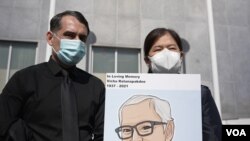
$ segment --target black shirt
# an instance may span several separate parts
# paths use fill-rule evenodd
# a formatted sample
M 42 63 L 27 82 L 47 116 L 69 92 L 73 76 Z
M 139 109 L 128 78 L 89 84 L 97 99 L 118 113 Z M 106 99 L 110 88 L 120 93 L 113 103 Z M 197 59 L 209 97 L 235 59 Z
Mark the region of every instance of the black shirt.
M 21 70 L 14 74 L 3 90 L 0 96 L 0 141 L 7 137 L 11 128 L 22 119 L 22 128 L 25 129 L 25 138 L 33 141 L 62 141 L 62 125 L 61 102 L 61 84 L 63 80 L 62 69 L 54 60 L 50 59 L 49 62 L 39 64 Z M 102 81 L 88 73 L 79 69 L 74 66 L 67 70 L 72 81 L 76 91 L 78 111 L 78 120 L 80 137 L 80 141 L 91 141 L 89 140 L 99 141 L 103 140 L 104 111 L 105 89 L 104 85 Z M 19 126 L 17 126 L 15 130 L 19 128 Z

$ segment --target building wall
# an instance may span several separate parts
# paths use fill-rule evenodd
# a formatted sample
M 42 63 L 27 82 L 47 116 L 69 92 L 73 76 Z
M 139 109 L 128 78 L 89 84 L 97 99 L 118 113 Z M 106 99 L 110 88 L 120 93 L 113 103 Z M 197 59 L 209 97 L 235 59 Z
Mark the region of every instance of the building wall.
M 39 0 L 1 0 L 0 5 L 0 19 L 1 17 L 0 24 L 0 39 L 2 40 L 21 41 L 27 41 L 38 42 L 38 50 L 39 54 L 37 54 L 37 62 L 43 62 L 45 59 L 46 40 L 45 39 L 46 32 L 48 29 L 48 24 L 49 18 L 48 20 L 49 12 L 49 1 Z
M 64 11 L 66 9 L 72 9 L 80 11 L 85 15 L 89 22 L 92 31 L 96 37 L 96 41 L 94 44 L 98 45 L 115 46 L 142 48 L 145 37 L 153 28 L 159 27 L 174 28 L 188 43 L 185 59 L 186 69 L 186 73 L 200 73 L 205 84 L 207 84 L 213 91 L 212 83 L 210 54 L 208 29 L 206 3 L 205 1 L 195 0 L 190 1 L 182 0 L 174 1 L 176 0 L 156 0 L 153 2 L 150 0 L 128 0 L 124 1 L 116 0 L 85 0 L 81 1 L 82 7 L 78 0 L 70 3 L 65 0 L 61 0 L 56 2 L 56 13 Z M 147 72 L 147 67 L 143 61 L 142 72 Z
M 211 57 L 209 37 L 207 9 L 206 1 L 196 0 L 122 0 L 73 0 L 69 2 L 68 0 L 56 0 L 55 9 L 55 13 L 61 12 L 68 9 L 81 11 L 89 22 L 91 33 L 90 43 L 94 45 L 138 48 L 142 48 L 145 37 L 153 28 L 160 27 L 173 28 L 178 32 L 185 42 L 184 49 L 185 53 L 184 68 L 184 73 L 201 73 L 202 83 L 208 86 L 214 95 L 212 75 Z M 250 18 L 249 10 L 250 2 L 247 0 L 213 0 L 213 6 L 215 29 L 215 37 L 218 65 L 221 103 L 223 119 L 250 118 L 249 102 L 250 98 L 248 94 L 250 81 L 250 61 L 247 60 L 250 52 L 249 44 L 250 44 L 249 36 L 250 32 L 249 28 Z M 50 4 L 50 0 L 1 0 L 0 7 L 0 40 L 10 40 L 33 41 L 38 42 L 37 64 L 46 60 L 46 44 L 45 35 L 48 29 L 49 20 Z M 147 65 L 142 61 L 142 72 L 147 72 Z M 86 70 L 86 59 L 79 65 Z M 141 57 L 143 61 L 143 54 Z
M 250 49 L 250 10 L 249 8 L 250 4 L 250 0 L 213 0 L 214 11 L 214 15 L 215 31 L 217 51 L 219 76 L 221 96 L 222 113 L 222 117 L 225 119 L 250 118 L 250 102 L 249 104 L 250 98 L 249 92 L 250 90 L 249 83 L 250 85 L 250 63 L 249 59 Z

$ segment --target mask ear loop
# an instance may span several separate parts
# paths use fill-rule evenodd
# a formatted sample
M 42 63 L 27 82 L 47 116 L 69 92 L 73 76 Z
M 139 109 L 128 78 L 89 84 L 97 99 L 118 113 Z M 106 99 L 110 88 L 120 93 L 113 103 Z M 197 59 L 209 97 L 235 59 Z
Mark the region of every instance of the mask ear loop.
M 51 32 L 53 36 L 51 37 L 56 37 L 60 42 L 61 39 L 56 35 L 57 34 L 51 31 L 49 32 Z M 53 51 L 57 54 L 58 54 L 58 53 L 53 46 L 51 46 Z
M 55 37 L 59 40 L 61 40 L 57 35 L 56 33 L 52 32 L 51 32 L 53 36 L 54 37 Z
M 151 69 L 151 62 L 149 58 L 149 56 L 145 56 L 144 59 L 145 62 L 148 68 L 148 72 L 152 72 Z

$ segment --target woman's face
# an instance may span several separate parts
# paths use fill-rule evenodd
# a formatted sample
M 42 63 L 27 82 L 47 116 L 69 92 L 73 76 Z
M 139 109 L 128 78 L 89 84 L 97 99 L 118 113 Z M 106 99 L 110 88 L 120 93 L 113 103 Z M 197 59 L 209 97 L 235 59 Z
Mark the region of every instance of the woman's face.
M 149 55 L 147 55 L 151 57 L 153 56 L 164 49 L 165 48 L 166 48 L 171 51 L 180 52 L 181 52 L 176 42 L 172 36 L 168 33 L 166 34 L 161 37 L 154 43 L 149 52 Z

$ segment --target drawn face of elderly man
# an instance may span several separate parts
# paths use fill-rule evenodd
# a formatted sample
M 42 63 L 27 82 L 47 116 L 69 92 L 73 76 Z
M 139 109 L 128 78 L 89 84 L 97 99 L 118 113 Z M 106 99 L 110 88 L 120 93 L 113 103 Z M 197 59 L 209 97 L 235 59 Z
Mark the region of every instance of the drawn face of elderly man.
M 169 103 L 165 100 L 160 99 L 156 97 L 148 95 L 136 95 L 127 100 L 120 108 L 119 113 L 120 127 L 115 129 L 120 139 L 124 141 L 171 141 L 173 137 L 174 133 L 174 124 L 173 119 L 171 116 L 171 109 Z

